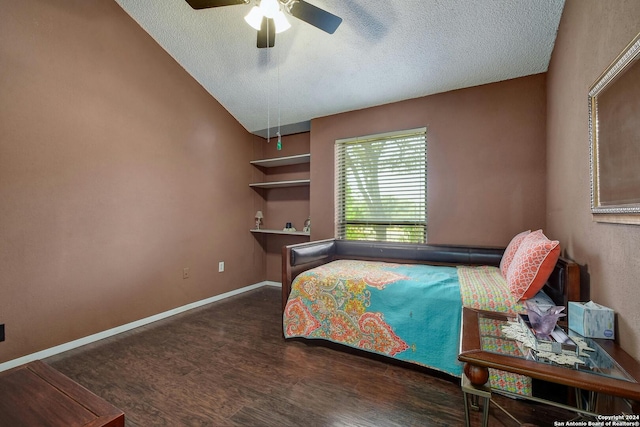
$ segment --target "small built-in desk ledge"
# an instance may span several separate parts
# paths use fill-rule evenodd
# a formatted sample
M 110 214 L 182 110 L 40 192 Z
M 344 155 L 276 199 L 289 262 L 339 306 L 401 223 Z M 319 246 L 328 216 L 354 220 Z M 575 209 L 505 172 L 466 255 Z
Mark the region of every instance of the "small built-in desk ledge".
M 303 154 L 276 158 L 266 159 L 251 161 L 250 164 L 257 166 L 269 168 L 270 167 L 275 167 L 291 165 L 299 164 L 310 163 L 310 154 L 306 153 L 308 154 Z
M 310 232 L 300 231 L 294 231 L 294 232 L 275 229 L 251 229 L 250 231 L 253 233 L 275 234 L 284 235 L 309 236 L 310 236 Z
M 253 183 L 249 184 L 250 187 L 263 188 L 270 188 L 287 187 L 302 186 L 306 186 L 310 185 L 310 179 L 302 179 L 300 180 L 295 180 L 279 181 L 269 182 Z

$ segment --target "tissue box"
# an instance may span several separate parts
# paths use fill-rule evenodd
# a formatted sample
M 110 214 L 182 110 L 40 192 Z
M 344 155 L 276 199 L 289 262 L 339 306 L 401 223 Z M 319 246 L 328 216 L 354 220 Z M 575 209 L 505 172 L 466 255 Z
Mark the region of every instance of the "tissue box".
M 614 311 L 607 307 L 597 304 L 592 301 L 586 303 L 570 301 L 568 305 L 569 329 L 585 337 L 594 338 L 614 339 Z

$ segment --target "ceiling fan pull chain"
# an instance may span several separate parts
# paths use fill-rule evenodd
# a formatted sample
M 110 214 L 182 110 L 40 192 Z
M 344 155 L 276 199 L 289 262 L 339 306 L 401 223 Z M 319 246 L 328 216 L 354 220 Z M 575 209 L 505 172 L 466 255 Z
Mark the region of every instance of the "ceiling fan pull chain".
M 277 69 L 277 94 L 278 116 L 278 122 L 277 141 L 277 145 L 276 147 L 278 151 L 282 149 L 281 132 L 280 133 L 281 120 L 280 85 L 280 60 L 279 49 L 275 48 L 277 49 L 276 53 Z
M 270 143 L 270 94 L 270 80 L 268 76 L 270 74 L 266 72 L 267 80 L 267 142 Z M 269 19 L 266 19 L 267 35 L 266 34 L 267 40 L 267 46 L 269 46 Z M 270 64 L 270 52 L 267 48 L 267 64 Z

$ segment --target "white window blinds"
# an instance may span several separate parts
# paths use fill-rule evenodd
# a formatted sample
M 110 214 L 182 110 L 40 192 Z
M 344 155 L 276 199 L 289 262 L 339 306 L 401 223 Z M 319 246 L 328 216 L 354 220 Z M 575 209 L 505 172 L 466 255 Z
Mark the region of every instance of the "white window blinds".
M 335 149 L 336 169 L 336 237 L 341 239 L 410 242 L 426 242 L 427 234 L 426 190 L 427 160 L 426 127 L 412 130 L 336 141 Z

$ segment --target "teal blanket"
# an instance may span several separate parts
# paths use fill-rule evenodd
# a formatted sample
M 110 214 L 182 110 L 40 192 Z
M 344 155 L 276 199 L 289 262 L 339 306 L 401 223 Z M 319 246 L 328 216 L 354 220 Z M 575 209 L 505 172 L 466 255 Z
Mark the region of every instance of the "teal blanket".
M 456 267 L 396 264 L 364 261 L 339 260 L 307 271 L 298 276 L 292 285 L 292 290 L 284 312 L 283 325 L 285 337 L 301 337 L 327 340 L 432 368 L 459 377 L 462 372 L 462 365 L 457 359 L 459 348 L 462 304 Z

